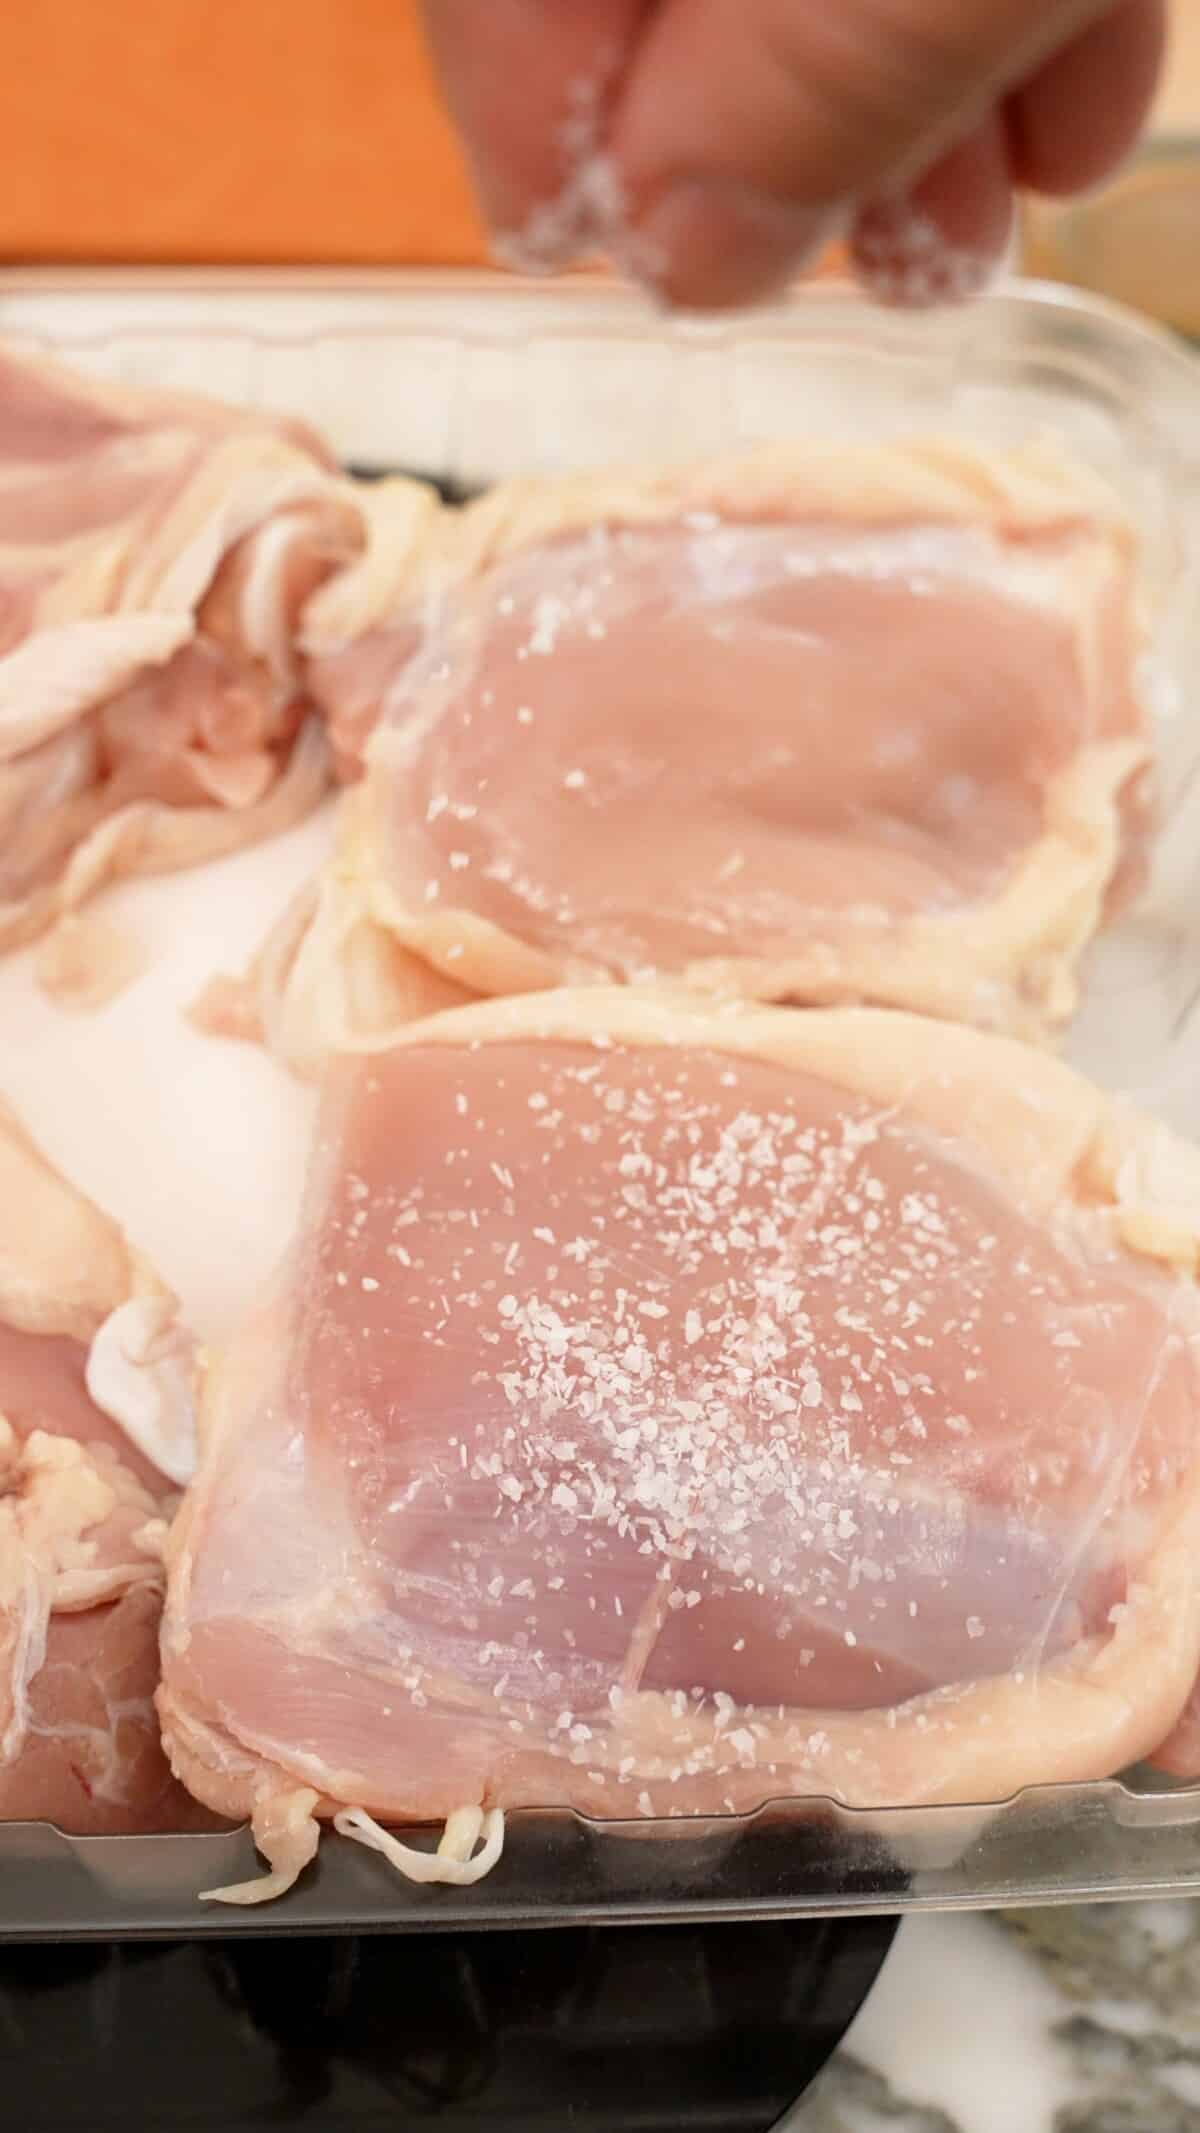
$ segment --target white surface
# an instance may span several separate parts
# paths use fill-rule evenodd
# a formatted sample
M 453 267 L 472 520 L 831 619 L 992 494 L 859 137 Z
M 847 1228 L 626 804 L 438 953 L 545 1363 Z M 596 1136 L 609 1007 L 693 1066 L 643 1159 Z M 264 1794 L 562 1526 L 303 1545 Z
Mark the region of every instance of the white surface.
M 191 1329 L 203 1340 L 225 1331 L 287 1242 L 297 1207 L 314 1098 L 253 1047 L 200 1036 L 185 1020 L 185 1010 L 210 977 L 242 968 L 274 915 L 311 872 L 328 843 L 330 811 L 273 843 L 196 872 L 122 887 L 104 900 L 105 917 L 132 930 L 150 951 L 149 969 L 126 993 L 97 1014 L 78 1015 L 55 1006 L 32 985 L 30 953 L 0 961 L 0 1087 L 52 1159 L 122 1225 L 178 1294 Z

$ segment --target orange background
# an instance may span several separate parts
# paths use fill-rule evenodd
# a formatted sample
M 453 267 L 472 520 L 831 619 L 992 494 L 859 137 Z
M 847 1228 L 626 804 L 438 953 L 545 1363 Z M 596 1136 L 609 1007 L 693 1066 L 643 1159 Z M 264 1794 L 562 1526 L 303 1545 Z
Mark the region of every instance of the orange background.
M 411 0 L 9 0 L 0 0 L 0 256 L 9 260 L 275 262 L 477 262 L 485 245 L 457 146 L 439 106 Z
M 486 256 L 458 146 L 439 107 L 417 22 L 414 0 L 155 0 L 0 0 L 0 259 L 88 261 L 474 263 Z M 1175 0 L 1176 56 L 1163 116 L 1200 118 L 1200 0 Z

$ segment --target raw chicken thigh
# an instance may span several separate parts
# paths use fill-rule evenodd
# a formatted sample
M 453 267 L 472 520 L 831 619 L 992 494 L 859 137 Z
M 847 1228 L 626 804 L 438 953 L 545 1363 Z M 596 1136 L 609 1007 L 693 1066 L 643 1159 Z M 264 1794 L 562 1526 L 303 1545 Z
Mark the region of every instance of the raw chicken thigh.
M 6 1111 L 0 1110 L 0 1819 L 46 1819 L 72 1834 L 103 1834 L 204 1828 L 212 1821 L 172 1778 L 162 1751 L 154 1707 L 163 1583 L 162 1550 L 173 1493 L 170 1483 L 96 1400 L 151 1422 L 188 1399 L 188 1368 L 168 1299 L 131 1256 L 119 1232 L 54 1174 Z M 135 1336 L 155 1333 L 155 1360 Z
M 626 990 L 577 990 L 442 1013 L 390 1050 L 341 1066 L 328 1088 L 302 1232 L 280 1284 L 212 1378 L 202 1465 L 172 1535 L 160 1710 L 172 1765 L 201 1801 L 227 1814 L 249 1813 L 273 1874 L 232 1893 L 238 1901 L 278 1892 L 313 1854 L 322 1813 L 421 1875 L 474 1876 L 495 1857 L 504 1808 L 563 1803 L 604 1818 L 741 1812 L 775 1796 L 823 1793 L 860 1805 L 995 1800 L 1030 1782 L 1103 1776 L 1155 1746 L 1177 1719 L 1200 1659 L 1200 1465 L 1196 1429 L 1200 1159 L 1041 1054 L 978 1032 L 879 1010 L 700 1009 Z M 449 1819 L 441 1857 L 401 1848 L 375 1822 Z
M 370 747 L 368 783 L 347 810 L 340 856 L 298 935 L 266 973 L 287 997 L 261 1017 L 299 1061 L 352 1033 L 379 1034 L 441 1000 L 577 983 L 681 981 L 704 992 L 815 1002 L 871 999 L 1037 1034 L 1073 1008 L 1077 957 L 1100 922 L 1127 831 L 1137 833 L 1149 737 L 1133 679 L 1138 642 L 1130 536 L 1093 480 L 1039 451 L 988 457 L 919 445 L 834 450 L 784 446 L 690 475 L 512 485 L 473 506 L 427 555 L 422 584 L 440 586 L 440 621 L 400 668 Z
M 321 444 L 300 425 L 183 396 L 134 391 L 75 377 L 56 366 L 3 352 L 0 356 L 0 948 L 33 938 L 70 912 L 107 878 L 186 866 L 274 832 L 313 806 L 328 780 L 328 751 L 301 684 L 294 634 L 304 602 L 363 542 L 352 486 L 338 479 Z

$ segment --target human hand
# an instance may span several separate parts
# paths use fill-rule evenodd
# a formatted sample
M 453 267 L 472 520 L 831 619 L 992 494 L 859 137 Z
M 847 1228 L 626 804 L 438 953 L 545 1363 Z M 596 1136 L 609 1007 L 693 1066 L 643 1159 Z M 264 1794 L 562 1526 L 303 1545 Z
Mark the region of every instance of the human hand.
M 1134 143 L 1152 96 L 1164 38 L 1165 0 L 423 0 L 433 48 L 501 255 L 546 270 L 603 249 L 671 304 L 699 307 L 738 305 L 770 293 L 833 235 L 847 234 L 859 278 L 884 300 L 917 304 L 970 294 L 985 282 L 1007 243 L 1014 187 L 1069 194 L 1101 179 Z

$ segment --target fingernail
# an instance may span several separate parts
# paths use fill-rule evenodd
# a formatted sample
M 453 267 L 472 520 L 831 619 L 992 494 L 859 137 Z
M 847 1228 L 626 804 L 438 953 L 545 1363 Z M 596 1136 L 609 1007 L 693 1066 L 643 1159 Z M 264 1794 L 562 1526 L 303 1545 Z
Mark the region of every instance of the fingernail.
M 528 206 L 523 225 L 514 228 L 495 215 L 491 215 L 491 251 L 500 263 L 527 274 L 549 274 L 572 265 L 591 254 L 613 250 L 626 230 L 624 198 L 619 171 L 603 149 L 601 115 L 619 60 L 619 50 L 604 43 L 593 56 L 592 69 L 567 83 L 567 114 L 556 129 L 556 143 L 561 155 L 561 180 L 556 191 Z
M 810 260 L 836 228 L 833 211 L 792 204 L 731 180 L 707 178 L 674 181 L 635 221 L 637 271 L 664 300 L 681 307 L 725 308 L 766 298 Z
M 570 266 L 588 255 L 611 248 L 614 233 L 621 229 L 624 205 L 617 174 L 609 159 L 595 153 L 573 168 L 556 195 L 533 205 L 522 229 L 493 229 L 489 246 L 498 263 L 527 275 L 545 275 Z
M 853 271 L 864 290 L 878 302 L 898 308 L 921 309 L 964 302 L 984 291 L 1001 264 L 998 257 L 951 243 L 932 219 L 906 198 L 894 198 L 869 204 L 856 218 L 850 248 Z

